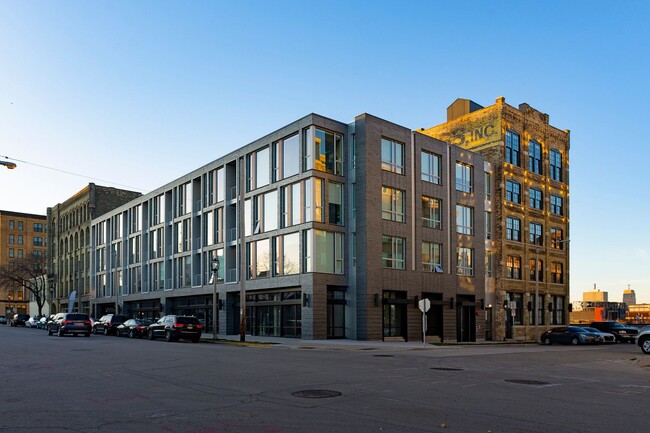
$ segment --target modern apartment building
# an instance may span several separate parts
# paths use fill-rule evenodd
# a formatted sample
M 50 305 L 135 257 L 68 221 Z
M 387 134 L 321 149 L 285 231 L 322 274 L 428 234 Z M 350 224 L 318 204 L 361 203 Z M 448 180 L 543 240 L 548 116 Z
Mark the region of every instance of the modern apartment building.
M 458 99 L 447 109 L 447 122 L 421 132 L 425 134 L 480 154 L 492 165 L 494 189 L 493 210 L 485 215 L 495 227 L 491 235 L 493 252 L 488 254 L 487 266 L 489 293 L 487 319 L 494 329 L 494 338 L 498 340 L 511 338 L 529 340 L 549 326 L 566 324 L 568 318 L 569 274 L 569 161 L 570 132 L 549 125 L 549 116 L 523 103 L 518 108 L 505 104 L 505 98 L 500 97 L 492 106 L 483 107 L 468 99 Z
M 0 210 L 0 267 L 9 267 L 18 260 L 22 260 L 32 253 L 45 255 L 47 241 L 46 236 L 47 228 L 45 215 L 40 215 Z M 10 317 L 14 314 L 29 314 L 29 295 L 23 287 L 15 285 L 1 285 L 0 290 L 0 314 Z
M 90 227 L 92 218 L 99 217 L 108 211 L 114 208 L 141 196 L 141 193 L 114 188 L 101 186 L 90 183 L 65 201 L 47 209 L 48 233 L 48 277 L 52 298 L 51 313 L 67 311 L 71 293 L 76 293 L 73 300 L 76 304 L 73 310 L 84 313 L 90 313 Z
M 486 209 L 491 209 L 491 199 L 486 199 L 486 180 L 493 169 L 481 155 L 367 114 L 360 115 L 350 124 L 311 114 L 92 220 L 90 233 L 91 261 L 91 313 L 96 316 L 117 311 L 136 317 L 159 317 L 165 314 L 192 314 L 199 318 L 210 333 L 239 334 L 242 320 L 248 333 L 309 339 L 342 338 L 373 340 L 421 341 L 424 335 L 419 300 L 429 299 L 427 338 L 432 341 L 480 341 L 486 338 L 485 313 Z M 215 258 L 220 263 L 215 284 L 211 281 L 211 264 Z M 218 311 L 217 324 L 212 321 L 213 305 Z M 219 299 L 213 304 L 215 286 Z

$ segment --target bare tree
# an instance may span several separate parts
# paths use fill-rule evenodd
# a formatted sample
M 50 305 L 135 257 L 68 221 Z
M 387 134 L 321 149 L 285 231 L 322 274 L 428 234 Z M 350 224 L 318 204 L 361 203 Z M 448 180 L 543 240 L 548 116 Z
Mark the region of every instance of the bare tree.
M 38 307 L 38 314 L 42 316 L 42 310 L 47 298 L 47 283 L 46 260 L 44 255 L 33 252 L 27 254 L 24 258 L 12 260 L 9 264 L 0 267 L 0 286 L 20 287 L 25 289 L 30 292 Z

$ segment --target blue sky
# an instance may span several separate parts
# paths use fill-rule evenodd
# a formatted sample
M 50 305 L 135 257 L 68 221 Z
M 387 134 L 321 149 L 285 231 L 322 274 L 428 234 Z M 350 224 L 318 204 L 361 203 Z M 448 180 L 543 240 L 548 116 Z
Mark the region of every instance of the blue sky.
M 19 161 L 17 170 L 0 170 L 0 209 L 45 214 L 47 208 L 65 200 L 90 181 L 104 185 L 150 191 L 311 112 L 348 122 L 364 111 L 413 129 L 444 123 L 447 106 L 460 96 L 486 106 L 502 95 L 514 107 L 523 102 L 549 114 L 552 126 L 571 130 L 570 173 L 571 299 L 577 300 L 595 284 L 617 302 L 628 285 L 637 292 L 637 301 L 650 303 L 650 231 L 648 227 L 650 177 L 645 175 L 650 157 L 646 136 L 650 37 L 650 3 L 641 1 L 510 2 L 448 1 L 181 1 L 57 1 L 1 0 L 0 5 L 0 154 Z M 76 173 L 71 175 L 40 166 Z

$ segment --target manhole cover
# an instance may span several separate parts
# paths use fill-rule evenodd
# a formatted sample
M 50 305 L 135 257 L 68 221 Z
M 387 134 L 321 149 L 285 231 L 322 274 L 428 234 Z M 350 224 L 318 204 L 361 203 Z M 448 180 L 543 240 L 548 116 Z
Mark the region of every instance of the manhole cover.
M 342 394 L 341 392 L 329 390 L 302 390 L 304 391 L 299 391 L 292 393 L 293 396 L 303 398 L 328 398 L 341 396 Z
M 430 369 L 434 370 L 449 371 L 463 371 L 463 369 L 461 368 L 440 367 L 433 367 Z
M 506 382 L 524 385 L 531 385 L 536 386 L 549 385 L 549 382 L 540 381 L 534 380 L 505 380 Z
M 394 357 L 394 355 L 382 354 L 377 354 L 372 356 L 376 357 Z

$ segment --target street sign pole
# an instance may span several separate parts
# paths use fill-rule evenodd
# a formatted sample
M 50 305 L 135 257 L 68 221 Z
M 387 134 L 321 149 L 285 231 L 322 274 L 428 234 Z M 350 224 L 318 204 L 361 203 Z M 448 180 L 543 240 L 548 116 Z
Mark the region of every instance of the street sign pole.
M 421 300 L 418 303 L 419 308 L 422 312 L 422 325 L 423 335 L 422 340 L 423 338 L 423 344 L 427 345 L 426 344 L 426 333 L 427 327 L 426 318 L 426 314 L 430 308 L 430 300 L 426 298 Z

